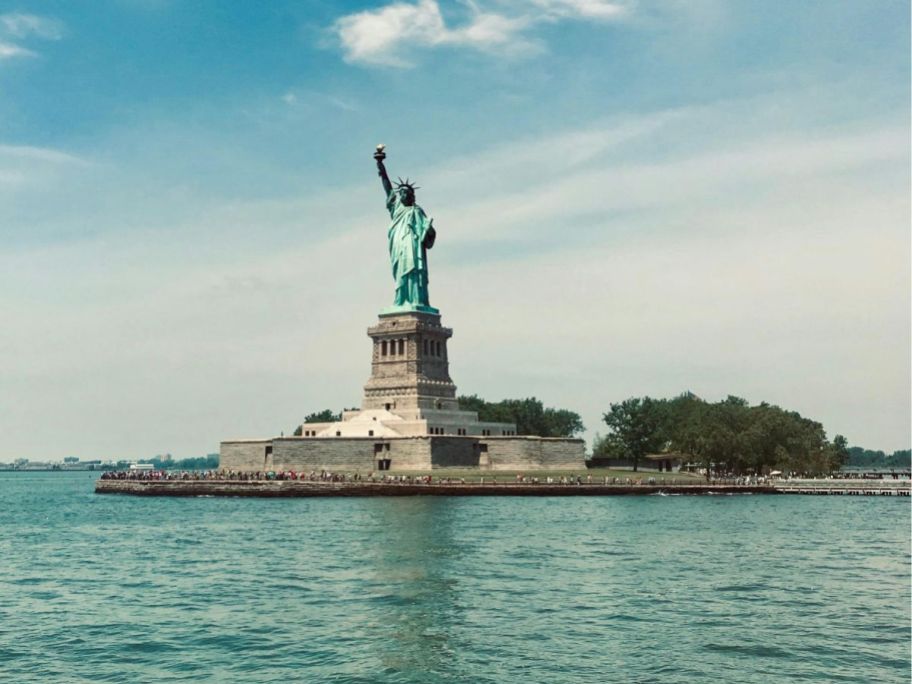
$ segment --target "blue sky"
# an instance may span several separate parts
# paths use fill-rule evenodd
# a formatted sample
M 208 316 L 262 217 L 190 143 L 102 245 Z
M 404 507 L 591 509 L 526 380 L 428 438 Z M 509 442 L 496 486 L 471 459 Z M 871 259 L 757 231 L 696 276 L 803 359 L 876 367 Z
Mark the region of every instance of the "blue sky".
M 592 437 L 609 402 L 640 394 L 667 396 L 689 389 L 712 400 L 730 393 L 797 409 L 857 444 L 889 450 L 910 446 L 909 8 L 906 2 L 609 2 L 605 0 L 478 0 L 474 2 L 197 2 L 130 0 L 0 2 L 0 312 L 0 458 L 137 457 L 168 451 L 183 456 L 215 451 L 219 438 L 287 433 L 311 409 L 357 405 L 369 370 L 364 329 L 392 295 L 383 238 L 386 219 L 370 153 L 375 144 L 387 143 L 391 172 L 419 180 L 419 199 L 441 232 L 432 256 L 431 298 L 456 332 L 451 351 L 453 377 L 462 391 L 494 398 L 531 395 L 580 411 Z

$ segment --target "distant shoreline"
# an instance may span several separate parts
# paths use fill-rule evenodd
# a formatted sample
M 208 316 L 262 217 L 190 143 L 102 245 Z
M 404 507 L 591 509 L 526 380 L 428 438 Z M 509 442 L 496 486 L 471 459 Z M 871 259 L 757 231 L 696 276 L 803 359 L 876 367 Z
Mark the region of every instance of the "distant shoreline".
M 51 467 L 43 468 L 18 468 L 0 467 L 0 472 L 19 472 L 23 473 L 46 472 L 57 472 L 72 473 L 76 472 L 81 473 L 100 473 L 107 472 L 103 469 L 99 468 L 94 469 L 88 468 L 66 468 L 62 467 L 58 468 Z

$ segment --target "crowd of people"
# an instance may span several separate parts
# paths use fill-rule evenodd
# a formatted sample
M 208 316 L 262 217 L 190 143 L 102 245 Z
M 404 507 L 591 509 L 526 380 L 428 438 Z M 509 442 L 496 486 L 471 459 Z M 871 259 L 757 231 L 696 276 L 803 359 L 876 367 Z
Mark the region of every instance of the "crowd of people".
M 238 471 L 230 470 L 174 471 L 173 470 L 151 470 L 107 471 L 100 476 L 105 480 L 260 482 L 265 481 L 295 481 L 341 483 L 362 483 L 428 485 L 466 485 L 465 477 L 437 477 L 430 475 L 391 474 L 369 472 L 366 476 L 359 473 L 338 473 L 326 470 L 301 472 L 291 470 L 267 471 Z M 489 485 L 558 485 L 569 486 L 600 485 L 605 486 L 676 485 L 701 484 L 755 486 L 765 484 L 768 479 L 752 477 L 714 478 L 708 481 L 691 478 L 657 478 L 648 474 L 636 473 L 626 477 L 606 476 L 593 478 L 592 474 L 530 476 L 522 473 L 511 476 L 481 475 L 478 480 L 468 484 Z

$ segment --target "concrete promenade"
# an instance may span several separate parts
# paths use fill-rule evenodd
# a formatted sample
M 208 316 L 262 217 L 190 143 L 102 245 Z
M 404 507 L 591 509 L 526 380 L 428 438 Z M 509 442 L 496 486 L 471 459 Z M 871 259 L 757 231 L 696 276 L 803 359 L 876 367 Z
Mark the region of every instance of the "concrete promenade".
M 494 483 L 462 483 L 346 482 L 291 480 L 255 480 L 251 481 L 217 480 L 106 480 L 98 479 L 94 492 L 148 496 L 234 496 L 243 497 L 414 496 L 597 496 L 620 495 L 692 495 L 748 493 L 753 494 L 777 494 L 777 490 L 770 486 L 718 484 L 653 484 L 579 484 L 498 482 Z
M 872 480 L 858 479 L 846 479 L 842 480 L 784 480 L 776 481 L 774 485 L 780 493 L 789 494 L 820 495 L 886 496 L 902 496 L 909 497 L 912 492 L 912 486 L 909 479 L 876 479 Z

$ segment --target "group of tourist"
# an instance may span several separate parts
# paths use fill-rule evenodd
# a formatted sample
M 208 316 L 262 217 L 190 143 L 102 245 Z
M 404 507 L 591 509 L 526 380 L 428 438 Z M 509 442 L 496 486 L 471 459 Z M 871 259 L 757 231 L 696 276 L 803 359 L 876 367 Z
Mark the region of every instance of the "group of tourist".
M 154 470 L 107 471 L 100 476 L 105 480 L 174 481 L 227 481 L 231 482 L 298 481 L 334 483 L 368 483 L 402 485 L 466 485 L 466 479 L 462 477 L 436 477 L 431 475 L 383 474 L 338 473 L 325 470 L 305 472 L 290 471 L 244 471 L 222 470 L 184 471 Z M 619 486 L 704 484 L 689 478 L 667 478 L 659 480 L 654 476 L 614 477 L 606 476 L 594 479 L 592 474 L 560 475 L 532 476 L 519 473 L 512 477 L 508 476 L 499 481 L 496 475 L 483 475 L 473 484 L 484 485 L 588 485 Z M 732 478 L 713 478 L 705 484 L 755 486 L 765 483 L 765 478 L 747 477 Z
M 160 470 L 144 470 L 110 471 L 103 472 L 100 479 L 107 480 L 130 480 L 153 481 L 174 481 L 181 480 L 185 481 L 214 480 L 226 479 L 221 472 L 214 470 L 195 471 L 191 470 L 172 471 L 162 469 Z
M 866 471 L 840 472 L 831 475 L 826 479 L 851 480 L 891 480 L 910 479 L 912 475 L 909 470 L 897 472 L 893 470 L 888 473 L 875 471 L 871 472 Z

